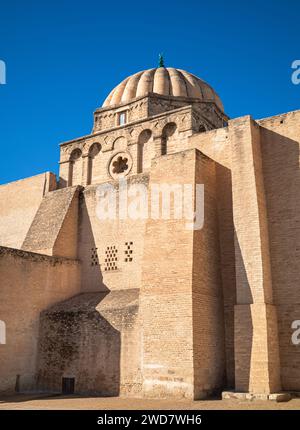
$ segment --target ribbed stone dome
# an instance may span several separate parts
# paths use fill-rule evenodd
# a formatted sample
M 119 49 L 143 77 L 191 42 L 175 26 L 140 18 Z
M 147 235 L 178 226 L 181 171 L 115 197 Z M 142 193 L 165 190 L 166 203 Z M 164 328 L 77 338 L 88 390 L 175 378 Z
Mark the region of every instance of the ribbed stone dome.
M 120 84 L 114 88 L 104 102 L 102 107 L 114 106 L 122 103 L 126 103 L 138 97 L 147 95 L 149 93 L 154 93 L 169 96 L 195 98 L 202 100 L 215 102 L 218 107 L 223 111 L 223 105 L 219 97 L 213 89 L 205 82 L 189 72 L 180 69 L 172 68 L 160 67 L 139 72 L 126 78 Z

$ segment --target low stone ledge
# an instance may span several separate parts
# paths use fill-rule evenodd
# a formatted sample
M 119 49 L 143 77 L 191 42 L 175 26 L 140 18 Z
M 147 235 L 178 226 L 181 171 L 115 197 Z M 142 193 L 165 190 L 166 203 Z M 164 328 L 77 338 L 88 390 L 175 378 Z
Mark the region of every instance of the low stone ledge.
M 263 400 L 267 400 L 279 402 L 286 402 L 290 400 L 291 400 L 292 396 L 291 394 L 287 392 L 277 393 L 268 394 L 250 393 L 241 392 L 229 391 L 226 391 L 222 392 L 222 399 L 226 400 L 231 399 L 248 401 Z
M 286 392 L 287 393 L 278 393 L 270 394 L 269 396 L 269 400 L 279 402 L 286 402 L 292 399 L 292 395 L 290 393 Z
M 62 264 L 62 263 L 79 265 L 80 261 L 77 259 L 72 259 L 67 257 L 63 257 L 51 256 L 47 255 L 19 249 L 0 246 L 0 256 L 10 255 L 14 257 L 23 259 L 27 259 L 38 262 L 44 261 L 48 261 L 51 265 Z

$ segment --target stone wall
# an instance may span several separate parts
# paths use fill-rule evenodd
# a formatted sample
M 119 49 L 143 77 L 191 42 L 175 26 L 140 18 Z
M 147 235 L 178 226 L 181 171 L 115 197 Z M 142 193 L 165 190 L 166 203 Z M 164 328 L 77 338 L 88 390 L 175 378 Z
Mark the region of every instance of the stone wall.
M 225 370 L 222 295 L 219 261 L 219 247 L 217 226 L 217 212 L 214 163 L 196 150 L 190 150 L 157 158 L 153 163 L 150 175 L 150 183 L 187 184 L 204 183 L 205 191 L 205 206 L 207 219 L 202 230 L 194 231 L 187 228 L 187 219 L 149 219 L 146 226 L 141 297 L 141 307 L 143 338 L 143 394 L 147 397 L 176 397 L 201 398 L 220 388 L 224 382 Z
M 68 188 L 55 191 L 47 194 L 42 201 L 22 245 L 23 250 L 35 252 L 49 255 L 73 258 L 77 257 L 78 214 L 78 199 L 80 187 L 68 187 Z
M 139 97 L 128 103 L 123 103 L 116 106 L 103 107 L 96 110 L 94 114 L 94 125 L 92 133 L 112 129 L 118 126 L 118 116 L 120 112 L 126 112 L 126 122 L 130 124 L 142 119 L 146 120 L 150 117 L 160 114 L 165 114 L 170 111 L 186 106 L 193 105 L 198 111 L 203 113 L 206 120 L 211 124 L 211 128 L 222 127 L 228 118 L 214 103 L 203 101 L 202 102 L 197 99 L 184 97 L 160 95 L 154 93 L 150 93 L 146 96 Z M 212 97 L 208 94 L 208 98 Z
M 82 265 L 82 291 L 104 291 L 120 289 L 127 289 L 140 288 L 141 282 L 142 263 L 145 233 L 145 219 L 119 219 L 116 212 L 116 219 L 100 219 L 97 215 L 97 186 L 88 186 L 83 192 L 80 199 L 79 216 L 79 240 L 78 245 L 79 255 Z M 136 184 L 148 187 L 148 175 L 137 175 L 129 178 L 128 187 Z M 116 195 L 116 201 L 119 202 L 119 185 L 117 181 L 112 181 L 110 184 L 115 191 Z
M 36 372 L 39 329 L 39 317 L 42 310 L 55 303 L 77 294 L 80 288 L 80 269 L 78 261 L 46 256 L 8 248 L 0 247 L 0 277 L 1 281 L 0 294 L 0 319 L 6 323 L 6 344 L 0 346 L 0 391 L 9 392 L 35 390 L 36 386 L 35 376 Z
M 299 226 L 300 198 L 299 194 L 300 184 L 299 166 L 300 124 L 300 110 L 268 118 L 258 121 L 260 127 L 262 158 L 269 224 L 270 246 L 273 292 L 277 307 L 282 389 L 300 391 L 300 345 L 293 344 L 292 339 L 293 330 L 291 326 L 293 321 L 300 320 L 300 298 L 299 294 L 300 276 L 299 268 L 300 260 L 300 231 Z
M 1 345 L 0 368 L 1 376 L 0 391 L 27 390 L 36 388 L 37 340 L 40 326 L 38 389 L 60 391 L 63 377 L 75 378 L 76 392 L 94 392 L 104 395 L 139 395 L 154 397 L 178 397 L 201 398 L 226 386 L 240 391 L 265 394 L 280 390 L 300 390 L 300 347 L 292 343 L 292 322 L 300 319 L 299 281 L 299 246 L 300 178 L 299 173 L 300 111 L 255 121 L 248 116 L 229 121 L 228 127 L 212 129 L 212 106 L 201 106 L 203 116 L 196 106 L 150 97 L 147 105 L 145 97 L 129 105 L 129 123 L 118 127 L 115 119 L 124 106 L 96 111 L 93 134 L 61 144 L 60 189 L 55 191 L 55 176 L 49 173 L 0 186 L 0 244 L 51 255 L 81 259 L 82 277 L 76 261 L 0 247 L 0 319 L 7 323 L 7 345 Z M 143 185 L 148 192 L 154 184 L 188 184 L 203 183 L 205 188 L 205 225 L 200 231 L 187 230 L 185 219 L 118 219 L 99 219 L 97 212 L 97 189 L 99 185 L 110 185 L 114 190 L 117 202 L 120 196 L 119 176 L 112 172 L 111 163 L 118 154 L 128 158 L 128 185 Z M 93 152 L 96 144 L 100 151 Z
M 263 173 L 260 128 L 250 117 L 246 116 L 229 122 L 229 133 L 232 150 L 232 173 L 233 215 L 235 230 L 236 282 L 235 331 L 235 384 L 237 390 L 268 394 L 281 389 L 278 336 L 276 309 L 273 291 L 270 258 L 270 244 L 268 226 L 269 215 L 267 211 L 265 187 L 265 179 Z
M 78 295 L 71 299 L 55 305 L 41 314 L 40 327 L 38 385 L 39 389 L 61 392 L 62 386 L 62 377 L 75 378 L 75 393 L 92 393 L 104 396 L 134 396 L 139 394 L 141 390 L 140 349 L 140 331 L 138 311 L 139 307 L 139 289 L 113 291 L 109 293 L 87 293 Z
M 194 398 L 198 399 L 207 397 L 214 393 L 221 392 L 226 383 L 225 331 L 224 326 L 224 308 L 222 284 L 222 267 L 221 262 L 218 211 L 218 200 L 216 170 L 216 164 L 200 152 L 196 150 L 195 175 L 195 184 L 204 184 L 204 223 L 203 228 L 194 231 L 193 240 L 192 301 L 193 305 L 193 356 L 194 378 Z M 230 373 L 230 361 L 227 368 Z M 226 339 L 230 341 L 230 336 Z
M 200 150 L 205 155 L 213 160 L 221 166 L 227 169 L 231 169 L 231 149 L 230 142 L 228 134 L 228 127 L 226 127 L 213 130 L 211 130 L 204 133 L 196 133 L 190 137 L 189 142 L 190 147 L 194 147 Z
M 186 219 L 149 219 L 146 226 L 144 252 L 142 267 L 141 305 L 143 350 L 143 396 L 148 397 L 182 397 L 193 398 L 194 393 L 193 354 L 192 291 L 193 245 L 193 232 L 185 228 Z M 150 175 L 150 185 L 163 183 L 172 184 L 194 183 L 195 173 L 195 151 L 187 151 L 176 154 L 163 156 L 154 160 Z
M 224 305 L 225 350 L 226 352 L 226 380 L 225 387 L 232 389 L 235 385 L 235 368 L 234 345 L 234 307 L 236 303 L 236 284 L 235 261 L 234 234 L 233 212 L 232 193 L 232 183 L 231 170 L 221 165 L 216 163 L 215 167 L 216 177 L 216 184 L 218 219 L 218 223 L 220 250 L 220 266 L 222 281 L 222 285 Z
M 175 153 L 193 147 L 193 141 L 188 140 L 193 133 L 206 131 L 213 128 L 212 124 L 192 106 L 186 105 L 167 112 L 159 113 L 147 118 L 143 117 L 142 113 L 137 109 L 141 116 L 133 122 L 120 126 L 113 126 L 108 129 L 93 132 L 93 134 L 61 144 L 60 171 L 60 188 L 72 185 L 89 185 L 92 177 L 92 184 L 104 182 L 112 179 L 109 168 L 111 160 L 118 152 L 130 159 L 130 166 L 126 174 L 133 175 L 142 172 L 149 171 L 151 160 L 157 156 L 162 155 L 162 147 L 164 143 L 166 128 L 169 124 L 175 125 L 175 130 L 172 136 L 168 136 L 167 153 Z M 140 137 L 145 130 L 149 130 L 150 134 L 149 142 L 145 145 L 140 145 Z M 100 151 L 91 164 L 91 149 L 95 143 L 99 145 Z M 141 170 L 139 156 L 142 149 L 144 162 Z M 211 111 L 206 105 L 205 110 Z M 76 154 L 76 159 L 74 162 L 74 154 Z
M 211 130 L 204 133 L 195 133 L 189 139 L 189 144 L 198 149 L 209 158 L 215 161 L 216 189 L 217 196 L 216 203 L 218 214 L 218 223 L 220 250 L 220 260 L 219 262 L 221 271 L 224 307 L 225 343 L 226 357 L 226 381 L 223 385 L 230 389 L 235 386 L 234 345 L 234 307 L 236 303 L 235 255 L 234 244 L 234 226 L 233 222 L 232 189 L 231 161 L 232 156 L 229 136 L 228 127 L 223 127 L 215 130 Z
M 54 174 L 48 172 L 39 175 L 6 184 L 0 186 L 0 245 L 16 248 L 21 248 L 23 242 L 41 202 L 46 193 L 56 189 L 56 179 Z

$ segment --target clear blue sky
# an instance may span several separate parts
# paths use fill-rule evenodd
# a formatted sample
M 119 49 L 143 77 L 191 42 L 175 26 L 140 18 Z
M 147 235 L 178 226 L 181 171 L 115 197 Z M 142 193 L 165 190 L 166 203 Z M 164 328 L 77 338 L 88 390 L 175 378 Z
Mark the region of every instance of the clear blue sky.
M 7 66 L 7 85 L 0 85 L 0 121 L 1 165 L 0 184 L 49 170 L 58 173 L 59 143 L 89 133 L 92 126 L 92 113 L 102 102 L 111 89 L 127 76 L 141 70 L 157 66 L 158 52 L 164 52 L 166 66 L 186 69 L 210 83 L 222 98 L 226 112 L 231 118 L 250 114 L 256 119 L 300 108 L 300 85 L 296 86 L 291 83 L 291 61 L 300 58 L 300 37 L 299 32 L 300 2 L 296 0 L 248 0 L 244 1 L 160 0 L 147 1 L 55 0 L 40 1 L 34 0 L 1 2 L 0 15 L 0 59 L 5 61 Z

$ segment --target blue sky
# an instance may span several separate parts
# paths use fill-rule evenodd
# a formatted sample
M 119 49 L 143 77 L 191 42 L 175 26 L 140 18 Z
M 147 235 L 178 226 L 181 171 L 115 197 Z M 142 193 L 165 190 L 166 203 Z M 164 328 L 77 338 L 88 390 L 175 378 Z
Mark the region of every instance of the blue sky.
M 100 106 L 111 89 L 127 76 L 140 70 L 156 67 L 159 51 L 164 53 L 166 66 L 186 69 L 210 83 L 222 98 L 226 112 L 231 118 L 251 114 L 255 119 L 299 109 L 300 85 L 293 85 L 291 81 L 291 63 L 296 59 L 300 59 L 300 41 L 299 30 L 300 2 L 296 0 L 206 1 L 199 0 L 121 1 L 82 0 L 22 1 L 11 0 L 2 2 L 0 12 L 0 59 L 7 63 L 7 85 L 0 85 L 0 137 L 2 157 L 0 183 L 4 183 L 50 170 L 58 174 L 59 143 L 90 133 L 92 125 L 93 111 Z

